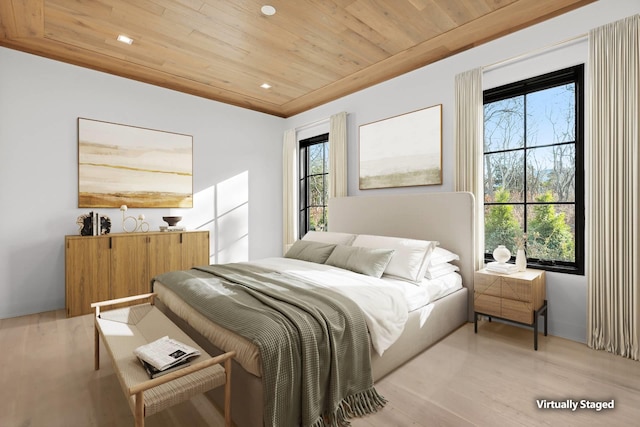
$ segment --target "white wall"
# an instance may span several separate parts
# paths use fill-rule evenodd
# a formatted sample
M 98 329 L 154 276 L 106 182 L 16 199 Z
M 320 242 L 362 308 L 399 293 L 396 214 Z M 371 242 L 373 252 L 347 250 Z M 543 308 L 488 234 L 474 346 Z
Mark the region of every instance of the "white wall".
M 304 127 L 305 138 L 316 132 L 326 131 L 325 125 L 305 127 L 307 123 L 314 123 L 340 111 L 348 112 L 349 159 L 348 192 L 350 196 L 401 192 L 406 193 L 444 191 L 453 191 L 454 161 L 453 157 L 454 89 L 454 75 L 477 67 L 487 67 L 484 77 L 484 89 L 497 86 L 579 63 L 588 63 L 587 44 L 585 40 L 568 43 L 563 42 L 586 34 L 591 29 L 640 12 L 640 2 L 636 0 L 601 0 L 580 9 L 459 54 L 444 60 L 290 118 L 286 120 L 286 129 Z M 358 129 L 360 125 L 437 104 L 443 104 L 443 185 L 398 189 L 358 190 Z M 584 276 L 549 273 L 547 277 L 547 295 L 549 303 L 549 328 L 551 334 L 586 342 L 586 280 Z M 498 66 L 488 66 L 521 56 L 525 59 Z M 551 48 L 559 43 L 563 43 L 562 48 Z
M 79 234 L 75 219 L 91 209 L 78 209 L 77 118 L 81 117 L 193 135 L 193 162 L 194 208 L 181 210 L 159 209 L 130 209 L 127 214 L 144 214 L 153 231 L 164 223 L 160 217 L 171 213 L 184 215 L 183 226 L 211 230 L 213 262 L 239 261 L 280 254 L 281 246 L 281 148 L 283 119 L 231 106 L 0 47 L 0 319 L 65 307 L 64 264 L 64 235 Z M 99 209 L 112 219 L 112 232 L 121 232 L 121 212 L 116 209 Z

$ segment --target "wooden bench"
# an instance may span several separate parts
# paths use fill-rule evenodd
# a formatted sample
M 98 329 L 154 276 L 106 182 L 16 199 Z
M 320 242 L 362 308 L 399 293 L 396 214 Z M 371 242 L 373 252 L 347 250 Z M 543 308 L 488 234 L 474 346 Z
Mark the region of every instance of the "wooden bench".
M 136 427 L 143 427 L 145 417 L 187 400 L 196 395 L 220 386 L 225 385 L 225 399 L 224 404 L 225 426 L 231 427 L 230 387 L 231 383 L 231 362 L 236 352 L 230 352 L 214 357 L 209 355 L 167 317 L 154 306 L 154 293 L 94 303 L 90 306 L 95 309 L 94 369 L 98 370 L 100 365 L 99 342 L 101 336 L 114 365 L 114 369 L 134 415 Z M 199 350 L 201 355 L 193 359 L 190 365 L 162 376 L 151 379 L 133 352 L 135 348 L 153 341 L 164 336 L 168 336 Z M 130 303 L 140 301 L 144 303 L 100 312 L 101 308 L 117 304 Z

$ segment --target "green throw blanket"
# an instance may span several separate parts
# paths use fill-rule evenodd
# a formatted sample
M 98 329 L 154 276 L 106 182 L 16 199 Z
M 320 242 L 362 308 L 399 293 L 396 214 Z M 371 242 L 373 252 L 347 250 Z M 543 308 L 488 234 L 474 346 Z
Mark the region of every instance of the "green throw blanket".
M 191 270 L 165 273 L 156 278 L 201 313 L 219 325 L 249 339 L 259 348 L 263 365 L 264 415 L 265 425 L 275 427 L 300 425 L 313 427 L 349 425 L 348 418 L 375 412 L 386 403 L 373 386 L 370 363 L 370 343 L 363 314 L 354 302 L 338 293 L 324 288 L 317 288 L 305 281 L 286 274 L 274 272 L 245 263 L 197 267 Z

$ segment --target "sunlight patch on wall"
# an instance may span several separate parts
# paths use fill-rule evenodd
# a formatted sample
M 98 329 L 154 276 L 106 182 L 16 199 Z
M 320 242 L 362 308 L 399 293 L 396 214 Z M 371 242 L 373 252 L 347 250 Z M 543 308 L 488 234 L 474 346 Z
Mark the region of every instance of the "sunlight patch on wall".
M 185 226 L 188 230 L 192 230 L 196 229 L 200 230 L 207 229 L 206 225 L 214 223 L 215 213 L 214 205 L 215 195 L 215 184 L 194 194 L 194 207 L 190 209 L 171 209 L 169 215 L 176 216 L 182 216 L 183 218 L 179 225 Z
M 217 186 L 213 185 L 193 194 L 193 208 L 189 209 L 171 209 L 168 215 L 175 216 L 183 216 L 178 225 L 186 227 L 187 230 L 209 230 L 209 263 L 215 263 L 215 208 L 214 204 L 216 187 Z
M 248 261 L 249 247 L 249 213 L 248 170 L 233 177 L 194 193 L 193 197 L 194 207 L 190 209 L 171 209 L 169 214 L 183 217 L 179 225 L 185 226 L 188 230 L 208 230 L 210 234 L 210 264 Z
M 238 207 L 248 203 L 249 196 L 248 191 L 248 170 L 233 177 L 221 182 L 217 186 L 218 190 L 217 209 L 217 215 L 222 216 L 238 208 Z
M 216 185 L 217 193 L 216 206 L 218 229 L 217 262 L 222 263 L 248 261 L 249 247 L 248 239 L 249 235 L 249 215 L 248 202 L 249 198 L 248 185 L 248 170 Z
M 248 261 L 248 255 L 249 251 L 248 242 L 248 203 L 245 204 L 218 218 L 219 231 L 218 236 L 218 262 L 223 263 Z

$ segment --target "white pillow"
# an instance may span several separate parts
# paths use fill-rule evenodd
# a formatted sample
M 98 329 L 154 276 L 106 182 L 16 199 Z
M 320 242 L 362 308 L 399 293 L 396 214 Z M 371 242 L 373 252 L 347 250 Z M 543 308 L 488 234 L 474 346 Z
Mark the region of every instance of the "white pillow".
M 384 236 L 362 235 L 358 235 L 351 245 L 363 247 L 386 249 L 394 249 L 395 251 L 389 263 L 385 269 L 384 274 L 419 284 L 425 275 L 430 256 L 435 246 L 435 242 L 429 241 Z
M 302 240 L 306 240 L 324 243 L 327 243 L 339 245 L 349 245 L 353 242 L 356 237 L 355 234 L 336 232 L 329 232 L 309 231 L 303 236 Z
M 435 266 L 430 265 L 427 269 L 425 276 L 428 279 L 435 279 L 446 275 L 453 272 L 459 271 L 459 267 L 449 263 L 442 263 Z
M 440 247 L 436 247 L 433 251 L 430 258 L 430 265 L 432 266 L 458 260 L 460 259 L 458 255 L 446 249 Z

